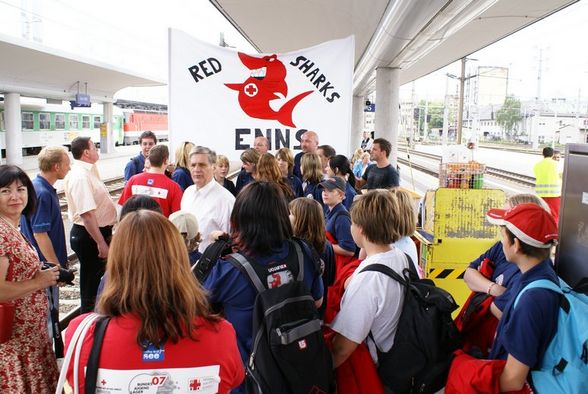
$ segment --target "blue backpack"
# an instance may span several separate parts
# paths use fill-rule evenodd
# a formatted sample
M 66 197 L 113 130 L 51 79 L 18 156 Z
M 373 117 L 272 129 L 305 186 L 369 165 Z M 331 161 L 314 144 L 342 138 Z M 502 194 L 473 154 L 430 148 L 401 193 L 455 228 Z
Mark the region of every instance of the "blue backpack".
M 561 294 L 560 303 L 556 333 L 547 348 L 539 369 L 531 371 L 531 379 L 532 385 L 537 393 L 564 393 L 569 394 L 586 392 L 588 385 L 588 296 L 575 291 L 560 278 L 560 286 L 548 280 L 543 279 L 532 282 L 522 289 L 516 298 L 514 304 L 515 309 L 522 294 L 527 290 L 534 288 L 545 288 Z

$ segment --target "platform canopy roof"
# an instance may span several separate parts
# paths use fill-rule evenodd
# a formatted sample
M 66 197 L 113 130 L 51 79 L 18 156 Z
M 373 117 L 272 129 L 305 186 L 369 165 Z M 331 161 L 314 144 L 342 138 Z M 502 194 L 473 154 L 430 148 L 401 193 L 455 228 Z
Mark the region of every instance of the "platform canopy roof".
M 264 53 L 286 52 L 312 46 L 325 41 L 355 35 L 355 60 L 354 95 L 367 95 L 375 89 L 375 68 L 380 67 L 397 67 L 401 69 L 399 83 L 403 84 L 428 74 L 505 37 L 577 1 L 572 0 L 357 0 L 210 0 L 256 49 Z
M 165 81 L 138 75 L 134 72 L 62 52 L 45 46 L 18 38 L 0 35 L 0 94 L 7 93 L 19 93 L 26 96 L 64 100 L 71 100 L 78 91 L 78 80 L 80 93 L 86 93 L 86 88 L 93 102 L 112 102 L 114 94 L 119 90 L 128 87 L 160 86 L 165 85 Z

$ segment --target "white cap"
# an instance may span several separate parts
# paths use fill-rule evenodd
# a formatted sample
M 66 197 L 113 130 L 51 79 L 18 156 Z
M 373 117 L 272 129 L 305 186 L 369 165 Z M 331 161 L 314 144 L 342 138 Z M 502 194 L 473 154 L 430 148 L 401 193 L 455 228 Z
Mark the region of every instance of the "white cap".
M 176 226 L 180 233 L 187 233 L 187 239 L 190 240 L 194 239 L 199 233 L 199 228 L 198 223 L 196 217 L 192 213 L 185 211 L 180 210 L 173 213 L 169 216 L 169 220 Z

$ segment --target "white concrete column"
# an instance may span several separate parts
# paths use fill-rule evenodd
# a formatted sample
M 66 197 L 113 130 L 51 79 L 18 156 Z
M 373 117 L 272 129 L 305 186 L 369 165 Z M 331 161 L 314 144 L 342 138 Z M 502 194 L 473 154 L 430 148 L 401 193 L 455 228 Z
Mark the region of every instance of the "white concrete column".
M 355 150 L 360 147 L 364 125 L 364 117 L 365 97 L 361 96 L 353 96 L 352 109 L 352 124 L 350 140 L 350 152 L 347 153 L 351 156 Z
M 113 152 L 114 148 L 114 139 L 112 134 L 113 114 L 113 102 L 104 102 L 103 105 L 103 124 L 101 125 L 100 136 L 100 152 L 105 154 Z M 103 126 L 107 126 L 104 130 Z
M 21 113 L 20 94 L 16 93 L 6 93 L 4 96 L 4 113 L 6 132 L 5 138 L 6 146 L 6 164 L 23 165 L 22 145 L 23 147 L 22 128 Z
M 400 109 L 399 90 L 399 68 L 382 67 L 376 69 L 376 84 L 377 106 L 375 118 L 375 138 L 384 138 L 390 141 L 392 145 L 392 151 L 390 155 L 390 162 L 396 168 L 398 154 L 397 153 L 397 145 Z

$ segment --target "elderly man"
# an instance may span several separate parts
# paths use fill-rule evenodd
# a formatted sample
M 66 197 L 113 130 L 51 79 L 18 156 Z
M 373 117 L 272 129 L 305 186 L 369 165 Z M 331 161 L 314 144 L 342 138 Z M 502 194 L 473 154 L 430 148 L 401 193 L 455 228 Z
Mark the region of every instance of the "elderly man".
M 260 136 L 259 136 L 255 138 L 254 143 L 254 149 L 261 155 L 268 152 L 269 150 L 269 141 L 266 137 Z
M 183 192 L 180 186 L 164 174 L 168 164 L 169 154 L 168 146 L 162 145 L 157 145 L 150 150 L 148 157 L 150 165 L 149 169 L 142 173 L 135 175 L 127 182 L 118 202 L 121 206 L 130 198 L 134 195 L 146 195 L 152 198 L 161 206 L 164 216 L 168 217 L 174 212 L 179 211 Z
M 152 131 L 144 131 L 139 138 L 139 144 L 141 149 L 140 153 L 136 156 L 130 159 L 130 160 L 125 167 L 124 171 L 124 175 L 125 181 L 128 181 L 132 176 L 143 172 L 145 165 L 145 160 L 148 156 L 150 149 L 157 144 L 157 139 L 155 135 Z
M 211 233 L 220 231 L 228 234 L 230 227 L 230 217 L 235 200 L 234 196 L 220 184 L 214 180 L 214 171 L 216 164 L 216 153 L 208 148 L 204 147 L 196 147 L 191 152 L 189 156 L 189 162 L 191 174 L 194 184 L 185 190 L 181 201 L 181 210 L 193 213 L 197 218 L 202 240 L 198 250 L 202 253 L 211 242 L 210 237 Z
M 109 248 L 108 244 L 112 234 L 112 227 L 115 223 L 117 218 L 116 208 L 105 185 L 100 178 L 95 164 L 100 157 L 94 144 L 89 137 L 76 137 L 71 144 L 71 150 L 74 160 L 74 164 L 69 174 L 65 177 L 64 186 L 68 207 L 69 219 L 73 224 L 70 234 L 70 243 L 80 262 L 80 273 L 81 313 L 91 312 L 93 310 L 98 286 L 105 269 L 105 260 L 108 254 Z
M 316 153 L 318 148 L 319 142 L 318 134 L 313 131 L 308 131 L 302 134 L 301 141 L 301 146 L 302 152 L 297 153 L 294 159 L 294 163 L 293 174 L 297 176 L 300 179 L 302 179 L 302 175 L 300 169 L 300 164 L 302 156 L 306 153 Z

